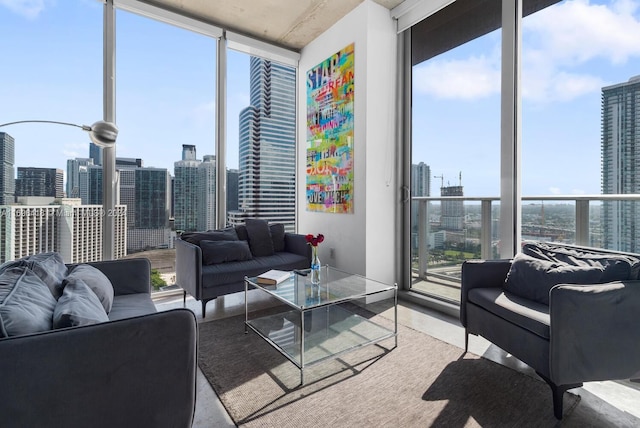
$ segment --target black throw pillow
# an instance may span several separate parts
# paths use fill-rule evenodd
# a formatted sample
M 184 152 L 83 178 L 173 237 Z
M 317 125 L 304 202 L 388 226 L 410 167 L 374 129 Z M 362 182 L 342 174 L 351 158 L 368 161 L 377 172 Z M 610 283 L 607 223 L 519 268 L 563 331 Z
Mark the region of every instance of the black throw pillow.
M 249 244 L 253 257 L 269 256 L 274 254 L 274 248 L 269 226 L 266 220 L 256 219 L 246 219 L 245 224 L 249 240 Z
M 201 240 L 218 241 L 237 241 L 238 237 L 234 227 L 229 227 L 224 229 L 204 232 L 185 232 L 180 235 L 181 239 L 190 243 L 197 245 L 200 245 Z
M 272 240 L 274 249 L 274 252 L 280 252 L 285 250 L 285 233 L 284 224 L 279 223 L 273 224 L 269 226 Z
M 202 249 L 203 264 L 209 265 L 235 261 L 243 261 L 252 259 L 252 255 L 247 241 L 237 240 L 239 241 L 213 241 L 203 240 L 199 242 Z

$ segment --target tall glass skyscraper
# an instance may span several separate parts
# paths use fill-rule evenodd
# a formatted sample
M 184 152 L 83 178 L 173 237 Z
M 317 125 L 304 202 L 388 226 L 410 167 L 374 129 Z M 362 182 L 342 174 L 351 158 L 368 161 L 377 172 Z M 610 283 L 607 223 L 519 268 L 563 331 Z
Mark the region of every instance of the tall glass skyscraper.
M 12 204 L 15 200 L 15 173 L 14 169 L 15 157 L 15 141 L 13 137 L 6 133 L 0 131 L 0 205 Z
M 602 88 L 601 153 L 602 175 L 602 194 L 640 194 L 640 76 L 635 76 L 627 82 Z M 623 251 L 636 252 L 640 251 L 640 207 L 636 201 L 604 201 L 603 206 L 602 224 L 603 230 L 603 247 Z
M 239 121 L 239 151 L 238 212 L 230 213 L 230 223 L 240 223 L 246 218 L 260 218 L 272 222 L 284 223 L 287 230 L 293 230 L 295 226 L 295 182 L 296 112 L 296 69 L 253 56 L 250 60 L 250 105 L 241 111 Z

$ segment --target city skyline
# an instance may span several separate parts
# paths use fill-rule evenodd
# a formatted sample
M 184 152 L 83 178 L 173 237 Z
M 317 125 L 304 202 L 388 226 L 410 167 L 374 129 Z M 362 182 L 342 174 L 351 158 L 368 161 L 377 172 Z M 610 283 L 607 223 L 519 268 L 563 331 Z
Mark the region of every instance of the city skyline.
M 523 102 L 522 195 L 601 194 L 600 153 L 600 100 L 602 87 L 625 82 L 640 72 L 640 28 L 639 1 L 623 0 L 602 1 L 566 0 L 523 19 Z M 214 154 L 215 40 L 122 11 L 117 11 L 117 123 L 120 128 L 116 156 L 145 158 L 145 166 L 171 169 L 180 144 L 196 144 L 202 153 Z M 7 102 L 0 106 L 0 120 L 49 119 L 89 124 L 102 117 L 102 4 L 92 0 L 71 0 L 64 2 L 0 0 L 0 47 L 8 63 L 0 72 L 0 79 L 12 85 L 4 85 L 2 95 Z M 413 163 L 423 162 L 430 165 L 433 175 L 444 175 L 451 184 L 457 184 L 458 173 L 462 170 L 465 193 L 470 196 L 497 196 L 500 191 L 500 122 L 499 111 L 501 35 L 499 30 L 414 67 L 413 134 Z M 1 129 L 16 138 L 16 166 L 64 169 L 68 159 L 89 157 L 87 134 L 66 127 L 28 124 Z M 229 49 L 227 147 L 227 168 L 238 168 L 238 114 L 249 102 L 249 56 Z M 431 194 L 439 190 L 432 183 Z

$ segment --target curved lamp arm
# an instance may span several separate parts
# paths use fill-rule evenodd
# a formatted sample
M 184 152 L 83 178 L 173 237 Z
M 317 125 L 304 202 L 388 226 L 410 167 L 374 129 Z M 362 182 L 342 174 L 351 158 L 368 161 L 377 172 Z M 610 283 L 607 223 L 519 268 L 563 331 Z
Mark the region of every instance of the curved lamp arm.
M 113 123 L 100 120 L 89 126 L 57 121 L 41 120 L 24 120 L 22 121 L 18 121 L 0 124 L 0 127 L 23 123 L 47 123 L 71 126 L 80 128 L 85 131 L 87 131 L 92 142 L 100 147 L 113 147 L 115 144 L 118 132 L 117 126 Z

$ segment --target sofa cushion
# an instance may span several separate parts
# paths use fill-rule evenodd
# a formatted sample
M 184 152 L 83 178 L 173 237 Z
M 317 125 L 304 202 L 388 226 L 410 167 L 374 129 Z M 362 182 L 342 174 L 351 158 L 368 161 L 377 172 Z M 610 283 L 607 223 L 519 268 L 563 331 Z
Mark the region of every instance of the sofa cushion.
M 577 266 L 568 264 L 535 258 L 519 252 L 513 260 L 505 282 L 504 289 L 510 293 L 548 305 L 550 288 L 558 284 L 594 284 L 627 279 L 630 274 L 630 267 L 628 263 L 620 260 L 603 265 L 598 263 Z
M 244 261 L 252 258 L 252 254 L 250 250 L 248 242 L 239 240 L 233 241 L 215 241 L 203 240 L 199 242 L 202 249 L 202 254 L 203 264 L 208 265 L 236 261 Z
M 260 257 L 255 257 L 250 260 L 238 262 L 233 262 L 204 266 L 202 268 L 202 278 L 203 288 L 206 288 L 229 284 L 242 284 L 245 276 L 253 277 L 263 273 L 271 269 L 282 270 L 304 269 L 309 267 L 309 261 L 307 257 L 293 253 L 281 252 L 270 256 Z
M 135 293 L 115 296 L 112 308 L 108 315 L 110 321 L 112 321 L 149 314 L 157 312 L 156 308 L 149 294 L 145 293 Z
M 98 269 L 90 265 L 84 264 L 76 265 L 64 280 L 65 288 L 71 283 L 81 280 L 95 293 L 107 314 L 110 312 L 114 298 L 114 289 L 109 279 Z
M 109 321 L 106 311 L 97 296 L 82 279 L 77 279 L 66 283 L 62 295 L 59 299 L 55 307 L 53 315 L 53 328 L 62 328 L 86 325 Z
M 630 267 L 630 277 L 622 279 L 640 279 L 640 259 L 630 254 L 623 254 L 615 252 L 609 252 L 605 250 L 599 252 L 594 250 L 568 247 L 552 243 L 532 242 L 526 242 L 522 248 L 522 253 L 540 259 L 577 266 L 590 266 L 597 265 L 605 267 L 606 274 L 611 273 L 606 268 L 608 264 L 614 264 L 627 263 Z M 605 277 L 602 282 L 607 282 L 612 281 Z
M 550 323 L 549 306 L 541 303 L 526 299 L 508 292 L 504 292 L 501 288 L 495 287 L 489 287 L 485 288 L 476 288 L 469 291 L 468 298 L 470 302 L 508 321 L 534 333 L 543 338 L 549 339 L 550 335 Z
M 270 256 L 274 254 L 274 248 L 268 223 L 264 220 L 258 219 L 246 219 L 245 224 L 249 240 L 249 246 L 254 257 Z
M 270 232 L 273 244 L 274 252 L 280 252 L 285 250 L 285 231 L 284 224 L 280 223 L 269 225 Z
M 34 272 L 49 288 L 55 299 L 57 299 L 62 295 L 63 285 L 63 281 L 67 273 L 67 267 L 59 253 L 52 252 L 41 253 L 24 257 L 16 260 L 10 261 L 0 266 L 0 272 L 12 267 L 26 266 Z
M 56 301 L 47 285 L 42 281 L 38 275 L 26 266 L 8 268 L 0 274 L 0 337 L 14 336 L 51 330 L 54 310 L 56 305 Z
M 248 235 L 247 231 L 246 226 L 241 224 L 242 225 L 236 225 L 235 228 L 239 241 L 240 240 L 248 241 Z
M 180 235 L 180 238 L 192 244 L 199 245 L 202 240 L 215 241 L 234 241 L 239 239 L 234 227 L 228 227 L 228 228 L 203 232 L 185 232 Z

